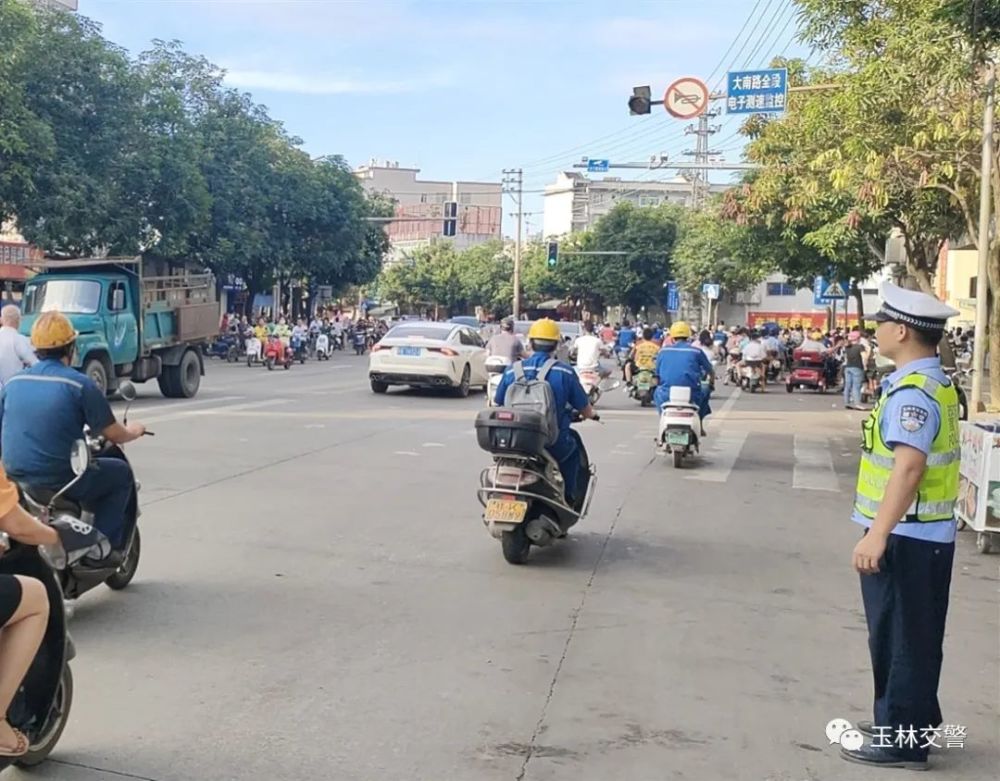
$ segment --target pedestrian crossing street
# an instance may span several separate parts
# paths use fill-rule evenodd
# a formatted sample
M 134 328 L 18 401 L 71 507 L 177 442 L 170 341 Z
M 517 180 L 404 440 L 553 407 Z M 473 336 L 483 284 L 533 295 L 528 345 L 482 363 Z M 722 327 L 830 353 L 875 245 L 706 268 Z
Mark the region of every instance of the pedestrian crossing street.
M 703 439 L 700 455 L 687 461 L 682 473 L 685 480 L 719 483 L 725 483 L 746 472 L 756 479 L 789 483 L 793 489 L 826 492 L 839 492 L 847 487 L 841 480 L 853 481 L 856 470 L 856 457 L 843 438 L 801 434 L 764 434 L 742 431 L 720 431 Z

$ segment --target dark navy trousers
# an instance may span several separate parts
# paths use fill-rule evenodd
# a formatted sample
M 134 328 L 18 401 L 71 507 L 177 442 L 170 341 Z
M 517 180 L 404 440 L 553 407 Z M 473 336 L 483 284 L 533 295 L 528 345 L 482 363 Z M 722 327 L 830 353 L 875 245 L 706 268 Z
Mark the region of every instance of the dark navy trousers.
M 943 656 L 943 643 L 955 544 L 931 542 L 890 534 L 878 574 L 861 576 L 861 587 L 869 634 L 869 644 L 874 680 L 874 724 L 890 727 L 889 735 L 895 737 L 897 727 L 906 730 L 912 726 L 919 737 L 921 729 L 939 726 L 943 721 L 937 694 Z M 926 749 L 904 748 L 905 753 L 918 757 L 926 757 Z

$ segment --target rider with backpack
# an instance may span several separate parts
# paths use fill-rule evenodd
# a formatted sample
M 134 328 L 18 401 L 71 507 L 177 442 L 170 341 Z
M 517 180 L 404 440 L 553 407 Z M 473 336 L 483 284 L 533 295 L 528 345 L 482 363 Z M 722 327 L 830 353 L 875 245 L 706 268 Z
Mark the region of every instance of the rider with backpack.
M 561 334 L 558 325 L 546 317 L 532 324 L 528 336 L 533 354 L 506 371 L 497 389 L 494 401 L 497 406 L 530 408 L 541 413 L 549 422 L 549 443 L 546 449 L 558 463 L 563 477 L 567 501 L 572 503 L 576 496 L 581 457 L 578 437 L 571 432 L 572 412 L 577 410 L 582 418 L 599 420 L 599 416 L 590 404 L 573 367 L 554 358 L 554 353 L 560 342 Z

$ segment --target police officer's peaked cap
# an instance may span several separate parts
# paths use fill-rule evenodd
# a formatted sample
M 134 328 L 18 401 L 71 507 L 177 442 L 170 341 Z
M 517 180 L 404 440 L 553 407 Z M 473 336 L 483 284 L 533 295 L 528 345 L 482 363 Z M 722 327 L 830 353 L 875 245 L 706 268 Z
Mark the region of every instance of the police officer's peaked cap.
M 920 329 L 932 331 L 944 329 L 947 319 L 959 315 L 959 311 L 947 305 L 932 295 L 917 291 L 902 288 L 887 282 L 882 284 L 880 291 L 882 302 L 881 308 L 875 315 L 875 320 L 879 322 L 891 321 L 898 322 Z

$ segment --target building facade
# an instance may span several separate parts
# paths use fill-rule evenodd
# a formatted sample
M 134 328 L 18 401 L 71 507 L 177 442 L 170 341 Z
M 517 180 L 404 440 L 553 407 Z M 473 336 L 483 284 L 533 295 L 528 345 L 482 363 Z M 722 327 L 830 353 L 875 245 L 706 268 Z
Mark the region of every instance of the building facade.
M 457 249 L 463 249 L 492 240 L 501 238 L 502 214 L 502 186 L 500 182 L 449 181 L 418 179 L 420 169 L 400 167 L 399 162 L 379 162 L 372 159 L 368 164 L 359 167 L 354 171 L 367 193 L 384 195 L 396 201 L 396 216 L 403 219 L 387 224 L 387 230 L 392 246 L 388 263 L 404 259 L 410 252 L 435 240 L 451 240 Z M 446 202 L 455 202 L 457 206 L 456 230 L 454 237 L 445 237 L 443 209 Z
M 668 203 L 691 206 L 693 197 L 691 181 L 681 176 L 669 182 L 636 180 L 626 180 L 616 177 L 591 179 L 579 172 L 561 172 L 554 183 L 545 187 L 544 198 L 543 234 L 546 238 L 557 237 L 585 230 L 620 203 L 627 202 L 640 207 L 653 207 Z M 730 185 L 709 184 L 709 193 L 723 193 Z

